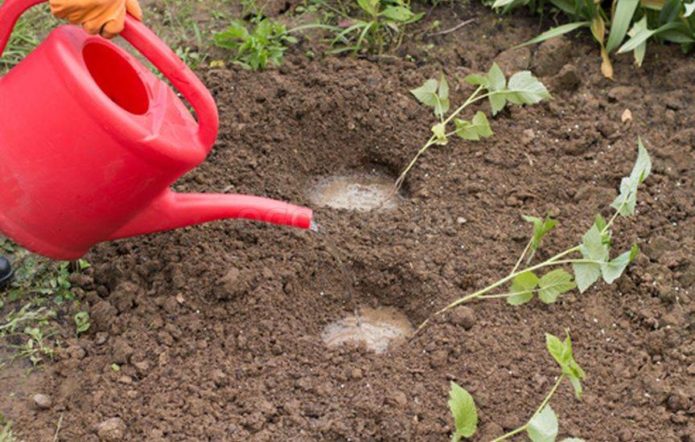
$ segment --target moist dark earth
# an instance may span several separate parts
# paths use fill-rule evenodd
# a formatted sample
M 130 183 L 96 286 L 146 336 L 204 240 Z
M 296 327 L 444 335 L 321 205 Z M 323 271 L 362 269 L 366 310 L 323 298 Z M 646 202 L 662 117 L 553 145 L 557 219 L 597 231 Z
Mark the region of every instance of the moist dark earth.
M 319 233 L 231 220 L 97 246 L 87 257 L 93 268 L 74 280 L 93 320 L 90 331 L 76 340 L 66 320 L 66 341 L 57 358 L 26 379 L 21 362 L 0 374 L 1 412 L 14 423 L 14 431 L 23 441 L 52 441 L 60 418 L 60 441 L 119 440 L 299 441 L 448 440 L 454 426 L 447 405 L 450 380 L 471 391 L 479 408 L 480 424 L 475 440 L 486 441 L 524 424 L 552 386 L 560 370 L 545 350 L 544 333 L 572 334 L 576 359 L 587 372 L 583 401 L 576 400 L 569 384 L 563 384 L 551 403 L 560 418 L 560 435 L 595 441 L 695 441 L 695 260 L 695 103 L 695 61 L 674 47 L 650 45 L 644 66 L 636 69 L 629 56 L 616 58 L 614 81 L 601 77 L 599 53 L 586 33 L 511 52 L 507 49 L 537 34 L 540 22 L 522 14 L 501 20 L 482 6 L 443 6 L 433 9 L 426 20 L 441 20 L 443 30 L 471 17 L 476 22 L 449 34 L 408 43 L 388 56 L 305 58 L 306 42 L 290 50 L 282 67 L 255 74 L 234 67 L 199 71 L 220 106 L 221 128 L 217 144 L 207 161 L 176 184 L 177 191 L 245 192 L 309 205 L 310 186 L 320 177 L 377 171 L 396 177 L 428 136 L 433 117 L 407 91 L 444 71 L 452 88 L 452 103 L 461 103 L 472 90 L 462 80 L 467 74 L 487 70 L 494 59 L 507 71 L 530 68 L 549 88 L 554 100 L 536 106 L 510 108 L 491 120 L 495 136 L 477 143 L 458 140 L 430 150 L 410 173 L 398 209 L 364 212 L 316 208 Z M 598 211 L 609 217 L 621 176 L 628 174 L 636 157 L 637 136 L 641 136 L 654 161 L 653 173 L 640 190 L 637 216 L 616 221 L 614 250 L 625 250 L 635 241 L 643 251 L 620 280 L 564 296 L 558 304 L 511 307 L 502 300 L 479 301 L 437 318 L 414 338 L 378 355 L 357 344 L 327 349 L 320 336 L 327 325 L 363 307 L 392 307 L 404 312 L 415 326 L 446 304 L 507 274 L 526 244 L 531 228 L 520 215 L 552 215 L 561 224 L 545 242 L 539 260 L 577 244 Z M 35 392 L 51 396 L 51 408 L 40 411 L 30 399 Z M 627 108 L 633 118 L 622 121 Z

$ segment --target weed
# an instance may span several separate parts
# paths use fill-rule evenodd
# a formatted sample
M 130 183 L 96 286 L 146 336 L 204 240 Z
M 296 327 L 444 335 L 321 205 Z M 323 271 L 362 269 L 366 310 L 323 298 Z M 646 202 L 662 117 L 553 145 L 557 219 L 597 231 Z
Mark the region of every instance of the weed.
M 589 28 L 594 38 L 599 44 L 602 61 L 601 70 L 605 77 L 612 78 L 613 69 L 609 54 L 633 52 L 636 64 L 641 66 L 646 52 L 647 41 L 651 39 L 679 44 L 685 51 L 689 51 L 695 44 L 695 1 L 687 3 L 683 0 L 615 0 L 608 3 L 589 0 L 550 0 L 551 4 L 569 18 L 571 22 L 551 29 L 528 41 L 524 45 L 538 43 L 581 28 Z M 492 4 L 493 8 L 506 11 L 519 6 L 528 6 L 537 11 L 541 11 L 543 2 L 536 0 L 497 0 Z M 605 10 L 606 5 L 610 5 L 610 11 Z M 623 44 L 626 37 L 630 38 Z
M 615 212 L 608 222 L 598 213 L 591 228 L 583 235 L 581 243 L 553 256 L 545 261 L 519 270 L 525 256 L 530 260 L 542 239 L 556 224 L 554 220 L 547 219 L 543 221 L 537 218 L 526 217 L 534 226 L 533 235 L 509 275 L 482 289 L 456 300 L 435 314 L 441 314 L 459 305 L 478 299 L 505 298 L 509 304 L 516 305 L 525 304 L 537 296 L 541 302 L 548 304 L 556 302 L 561 295 L 577 287 L 582 294 L 601 278 L 609 285 L 619 278 L 638 253 L 638 246 L 634 245 L 628 250 L 613 259 L 609 258 L 612 241 L 611 228 L 618 216 L 628 217 L 635 214 L 638 187 L 651 173 L 651 160 L 641 140 L 638 138 L 638 154 L 637 159 L 629 176 L 623 178 L 620 185 L 620 192 L 611 205 Z M 506 293 L 498 294 L 489 293 L 509 282 L 510 286 Z M 539 277 L 537 272 L 548 267 L 559 267 Z M 571 274 L 562 268 L 568 265 L 572 267 L 574 274 L 574 281 Z M 429 319 L 420 325 L 418 332 L 428 323 Z
M 347 16 L 341 24 L 342 29 L 337 32 L 332 44 L 334 46 L 339 44 L 343 46 L 333 51 L 333 53 L 348 52 L 365 52 L 382 53 L 386 47 L 400 46 L 406 26 L 420 20 L 425 14 L 413 12 L 408 1 L 404 0 L 357 0 L 356 2 L 362 17 L 354 18 Z
M 13 434 L 12 429 L 12 423 L 6 419 L 4 415 L 0 413 L 0 442 L 15 442 L 16 440 Z
M 294 44 L 297 40 L 289 34 L 284 25 L 266 18 L 253 19 L 253 27 L 250 32 L 243 21 L 236 20 L 224 31 L 214 35 L 215 46 L 235 51 L 232 57 L 233 62 L 247 69 L 256 70 L 263 70 L 269 65 L 280 65 L 288 44 Z
M 529 104 L 534 104 L 551 97 L 545 86 L 528 71 L 522 71 L 514 74 L 507 80 L 504 74 L 497 64 L 493 64 L 489 72 L 484 75 L 470 75 L 466 77 L 465 82 L 478 87 L 463 103 L 446 117 L 450 107 L 449 88 L 446 78 L 442 75 L 439 80 L 429 79 L 420 87 L 410 91 L 420 103 L 432 108 L 439 122 L 433 126 L 431 130 L 433 134 L 430 138 L 420 149 L 398 178 L 395 185 L 396 192 L 402 185 L 407 175 L 419 158 L 433 145 L 446 145 L 450 137 L 456 135 L 466 140 L 476 141 L 493 135 L 486 114 L 479 110 L 470 121 L 458 118 L 459 114 L 469 106 L 481 100 L 488 99 L 490 103 L 493 117 L 509 103 L 518 105 Z M 451 122 L 456 127 L 450 131 L 448 127 Z
M 4 72 L 17 64 L 25 58 L 40 42 L 45 33 L 58 23 L 50 14 L 48 7 L 42 6 L 34 8 L 26 13 L 17 23 L 9 40 L 6 48 L 0 60 L 0 73 Z
M 74 320 L 76 328 L 76 332 L 78 335 L 87 331 L 91 326 L 90 318 L 89 313 L 85 311 L 81 311 L 74 315 Z
M 493 440 L 492 442 L 498 442 L 509 439 L 518 434 L 525 432 L 532 442 L 554 442 L 557 437 L 559 428 L 557 415 L 549 404 L 561 383 L 566 379 L 571 383 L 577 399 L 581 399 L 582 391 L 581 381 L 585 378 L 585 373 L 574 359 L 571 340 L 569 333 L 564 341 L 550 334 L 546 334 L 546 346 L 549 353 L 559 365 L 562 371 L 555 384 L 528 421 L 524 425 Z M 452 442 L 457 442 L 463 438 L 471 437 L 476 432 L 478 419 L 474 399 L 468 392 L 457 384 L 452 381 L 450 391 L 450 398 L 448 403 L 455 422 L 455 431 L 452 436 Z M 565 438 L 562 442 L 581 442 L 581 439 L 573 438 Z

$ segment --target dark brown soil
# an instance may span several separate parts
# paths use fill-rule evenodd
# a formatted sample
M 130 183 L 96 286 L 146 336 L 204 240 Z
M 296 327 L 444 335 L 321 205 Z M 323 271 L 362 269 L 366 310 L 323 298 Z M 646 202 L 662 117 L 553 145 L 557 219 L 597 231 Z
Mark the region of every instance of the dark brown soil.
M 434 48 L 404 47 L 418 62 L 389 57 L 367 60 L 332 58 L 309 61 L 295 48 L 280 69 L 257 74 L 234 69 L 204 72 L 204 78 L 218 100 L 222 123 L 218 144 L 206 162 L 176 185 L 179 191 L 222 191 L 252 193 L 308 204 L 308 187 L 317 177 L 380 169 L 395 176 L 428 136 L 432 115 L 409 96 L 408 90 L 444 70 L 450 80 L 455 103 L 468 96 L 463 76 L 487 68 L 496 57 L 503 66 L 530 67 L 542 74 L 555 99 L 545 105 L 507 110 L 493 120 L 495 136 L 480 143 L 458 141 L 430 151 L 417 165 L 407 180 L 407 197 L 396 210 L 364 213 L 317 209 L 320 234 L 244 222 L 228 221 L 99 246 L 87 257 L 94 266 L 82 285 L 94 326 L 31 382 L 36 391 L 21 391 L 0 403 L 2 412 L 15 423 L 15 432 L 27 441 L 51 441 L 61 415 L 60 441 L 97 441 L 97 424 L 118 416 L 125 424 L 124 440 L 299 441 L 324 440 L 447 440 L 453 428 L 446 401 L 451 380 L 472 392 L 480 409 L 480 429 L 475 440 L 488 440 L 524 423 L 551 387 L 559 370 L 544 349 L 544 333 L 572 333 L 576 357 L 587 373 L 584 401 L 575 400 L 569 385 L 563 385 L 551 403 L 560 416 L 561 435 L 596 441 L 695 441 L 695 305 L 692 291 L 695 279 L 695 104 L 695 60 L 682 56 L 677 48 L 651 46 L 643 69 L 634 68 L 629 57 L 618 58 L 614 82 L 600 77 L 598 51 L 586 37 L 550 43 L 530 51 L 499 52 L 537 33 L 537 21 L 520 17 L 500 20 L 482 7 L 452 10 L 446 4 L 432 12 L 445 29 L 473 15 L 477 21 L 455 33 L 429 40 Z M 519 216 L 552 214 L 562 225 L 546 242 L 544 255 L 574 245 L 599 211 L 607 215 L 621 177 L 629 172 L 635 158 L 637 135 L 643 136 L 654 161 L 654 171 L 640 193 L 637 217 L 617 221 L 616 248 L 623 249 L 636 240 L 644 252 L 616 284 L 599 284 L 584 294 L 575 293 L 548 307 L 537 302 L 516 309 L 501 301 L 480 302 L 442 317 L 411 341 L 380 356 L 356 346 L 328 349 L 321 340 L 323 327 L 360 307 L 391 306 L 402 310 L 415 325 L 451 301 L 506 274 L 525 245 L 530 228 Z M 35 392 L 52 396 L 50 410 L 35 410 L 30 398 Z M 620 121 L 625 108 L 632 112 L 632 122 Z M 4 392 L 15 381 L 0 380 Z

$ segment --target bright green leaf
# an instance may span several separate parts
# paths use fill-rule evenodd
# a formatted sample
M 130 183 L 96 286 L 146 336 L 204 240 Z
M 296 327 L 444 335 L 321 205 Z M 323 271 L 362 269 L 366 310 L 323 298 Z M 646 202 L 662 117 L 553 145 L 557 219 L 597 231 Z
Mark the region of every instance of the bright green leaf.
M 484 113 L 480 111 L 478 111 L 471 122 L 460 119 L 455 119 L 454 122 L 456 126 L 456 134 L 463 139 L 476 141 L 482 138 L 488 137 L 494 134 Z
M 557 416 L 549 404 L 538 413 L 532 417 L 528 424 L 527 433 L 532 442 L 555 442 L 559 428 Z
M 358 6 L 371 16 L 378 16 L 378 7 L 380 0 L 357 0 Z
M 603 262 L 607 261 L 609 254 L 608 247 L 603 243 L 603 239 L 601 233 L 595 224 L 584 234 L 582 244 L 580 247 L 580 251 L 585 259 Z
M 437 106 L 437 94 L 438 84 L 437 80 L 433 79 L 429 79 L 421 86 L 410 91 L 421 103 L 425 105 L 433 108 Z
M 508 5 L 514 2 L 516 0 L 495 0 L 495 1 L 492 6 L 492 8 L 496 8 L 495 9 L 503 7 Z
M 601 267 L 599 264 L 591 263 L 574 263 L 572 266 L 578 288 L 581 293 L 585 291 L 601 277 Z
M 638 157 L 629 176 L 622 178 L 620 188 L 620 193 L 610 206 L 616 209 L 621 216 L 629 216 L 634 214 L 636 205 L 637 191 L 640 184 L 650 175 L 652 164 L 649 155 L 640 138 L 638 138 Z
M 576 22 L 563 25 L 553 28 L 522 44 L 516 47 L 522 47 L 528 45 L 539 43 L 565 34 L 573 31 L 580 28 L 585 27 L 589 27 L 592 23 L 588 21 L 584 21 L 580 22 Z
M 432 127 L 432 131 L 436 139 L 436 144 L 441 145 L 446 145 L 448 141 L 446 134 L 446 129 L 444 124 L 442 123 L 438 123 Z
M 464 78 L 464 81 L 472 85 L 475 85 L 488 87 L 489 85 L 489 81 L 487 77 L 487 76 L 482 75 L 478 74 L 470 74 Z
M 505 96 L 506 99 L 514 104 L 520 105 L 525 104 L 534 104 L 551 97 L 545 86 L 529 71 L 516 72 L 510 79 L 507 89 L 508 93 Z
M 629 52 L 636 49 L 639 46 L 644 43 L 646 43 L 649 38 L 660 33 L 677 27 L 679 23 L 671 22 L 673 23 L 668 23 L 656 29 L 652 30 L 646 29 L 648 28 L 641 29 L 633 36 L 618 50 L 618 54 Z
M 546 334 L 546 345 L 549 352 L 559 365 L 563 373 L 570 381 L 574 388 L 576 397 L 580 400 L 582 393 L 581 380 L 585 378 L 585 372 L 574 359 L 571 340 L 569 333 L 564 341 L 550 334 Z
M 452 442 L 457 442 L 462 438 L 467 438 L 471 436 L 476 432 L 478 420 L 477 411 L 473 397 L 464 389 L 454 382 L 451 382 L 450 387 L 449 399 L 448 404 L 455 421 L 455 431 L 452 437 Z
M 490 94 L 488 98 L 490 102 L 493 116 L 495 115 L 505 107 L 506 103 L 506 79 L 504 74 L 500 67 L 494 62 L 490 70 L 487 75 L 487 87 Z
M 613 19 L 611 23 L 611 27 L 606 49 L 609 52 L 613 52 L 613 50 L 617 48 L 624 39 L 637 7 L 639 0 L 617 0 L 617 5 Z
M 527 271 L 516 276 L 512 281 L 510 292 L 515 294 L 514 295 L 507 297 L 507 302 L 512 305 L 520 305 L 528 302 L 532 299 L 534 290 L 538 284 L 539 279 L 532 271 Z
M 625 269 L 634 259 L 637 256 L 639 249 L 637 245 L 633 245 L 631 249 L 617 257 L 607 263 L 602 265 L 601 269 L 604 281 L 609 284 L 613 282 L 621 276 Z
M 538 295 L 540 300 L 546 304 L 556 302 L 558 296 L 575 288 L 576 284 L 572 280 L 572 276 L 566 271 L 562 269 L 556 269 L 544 275 L 540 280 L 538 284 L 540 289 Z
M 695 1 L 685 5 L 685 11 L 683 17 L 687 18 L 691 16 L 695 10 Z
M 543 238 L 548 233 L 557 225 L 557 221 L 554 220 L 548 217 L 544 220 L 536 217 L 523 215 L 522 217 L 524 220 L 533 224 L 533 235 L 531 241 L 531 250 L 533 251 L 537 250 L 540 246 Z
M 380 15 L 392 20 L 400 22 L 404 22 L 408 21 L 413 18 L 415 14 L 408 8 L 403 6 L 390 6 L 383 10 Z
M 449 88 L 448 83 L 445 76 L 442 74 L 439 81 L 438 90 L 438 95 L 440 99 L 448 99 L 449 97 Z

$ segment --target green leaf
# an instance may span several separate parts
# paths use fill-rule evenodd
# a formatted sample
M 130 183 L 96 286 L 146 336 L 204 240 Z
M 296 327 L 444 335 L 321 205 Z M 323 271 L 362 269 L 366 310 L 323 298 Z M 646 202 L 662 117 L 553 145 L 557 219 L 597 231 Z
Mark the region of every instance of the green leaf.
M 659 24 L 662 25 L 673 22 L 677 19 L 678 16 L 683 4 L 682 0 L 666 0 L 660 12 L 659 17 Z
M 462 438 L 467 438 L 471 436 L 476 432 L 478 420 L 477 411 L 473 397 L 464 389 L 454 382 L 451 382 L 450 387 L 449 399 L 448 404 L 455 421 L 455 431 L 452 437 L 452 442 L 457 442 Z
M 683 17 L 686 18 L 690 17 L 695 11 L 695 1 L 685 5 L 685 11 Z
M 631 249 L 605 264 L 601 265 L 601 271 L 605 282 L 610 284 L 620 277 L 628 265 L 632 262 L 639 252 L 639 249 L 637 245 L 633 245 Z
M 505 93 L 506 87 L 506 79 L 504 74 L 500 67 L 494 62 L 490 70 L 487 75 L 487 87 L 490 94 L 488 98 L 490 102 L 493 116 L 495 115 L 505 107 L 506 103 Z
M 403 6 L 390 6 L 383 10 L 380 15 L 392 20 L 400 22 L 406 22 L 414 17 L 415 14 L 408 8 Z
M 580 22 L 576 22 L 563 25 L 553 28 L 522 44 L 516 47 L 521 47 L 542 42 L 565 34 L 573 31 L 580 28 L 585 27 L 590 27 L 591 23 L 590 21 L 584 21 Z
M 596 215 L 594 224 L 600 232 L 604 232 L 603 231 L 607 226 L 607 222 L 603 216 L 600 213 Z
M 456 134 L 464 139 L 476 141 L 482 138 L 490 137 L 493 134 L 486 116 L 482 111 L 478 111 L 473 118 L 472 122 L 460 119 L 455 119 L 454 122 L 456 126 Z
M 520 105 L 525 104 L 534 104 L 551 97 L 545 86 L 529 71 L 522 71 L 516 73 L 510 78 L 505 98 L 514 104 Z
M 587 259 L 604 262 L 608 260 L 609 254 L 608 247 L 603 243 L 603 239 L 601 233 L 595 223 L 584 235 L 582 245 L 580 246 L 580 250 L 584 258 Z
M 549 404 L 538 413 L 532 417 L 528 424 L 527 433 L 532 442 L 555 442 L 559 428 L 557 416 Z
M 609 37 L 607 42 L 606 49 L 608 52 L 612 52 L 621 44 L 624 39 L 637 7 L 639 0 L 617 0 L 617 5 L 613 19 L 611 23 L 611 27 Z
M 645 14 L 642 19 L 636 22 L 628 33 L 629 37 L 633 37 L 639 33 L 647 30 L 647 17 Z M 641 66 L 643 62 L 646 52 L 647 43 L 645 42 L 639 45 L 635 48 L 633 53 L 636 65 Z
M 562 269 L 556 269 L 544 275 L 540 280 L 538 284 L 540 289 L 538 295 L 541 301 L 547 304 L 556 302 L 558 296 L 575 288 L 576 284 L 572 281 L 572 277 L 569 273 Z
M 76 327 L 77 334 L 86 332 L 91 326 L 88 312 L 83 311 L 78 313 L 74 315 L 74 320 Z
M 437 106 L 437 94 L 438 84 L 437 80 L 433 79 L 428 79 L 423 85 L 418 88 L 413 89 L 409 92 L 415 96 L 418 101 L 427 106 L 434 108 Z
M 448 84 L 444 76 L 442 75 L 440 80 L 430 79 L 425 82 L 421 87 L 414 89 L 410 91 L 416 98 L 419 101 L 423 104 L 434 109 L 434 112 L 437 117 L 442 118 L 445 112 L 447 112 L 450 106 L 448 97 L 449 91 Z
M 432 127 L 432 131 L 436 139 L 436 144 L 441 145 L 446 145 L 448 141 L 446 134 L 446 129 L 444 124 L 442 123 L 438 123 Z
M 571 339 L 568 333 L 564 342 L 558 338 L 550 334 L 546 334 L 546 345 L 549 352 L 562 369 L 563 374 L 567 376 L 573 386 L 577 399 L 581 399 L 582 391 L 581 380 L 585 378 L 585 373 L 574 359 L 573 354 Z
M 380 0 L 357 0 L 358 6 L 371 16 L 378 16 L 378 7 Z
M 507 302 L 512 305 L 520 305 L 528 302 L 532 299 L 534 290 L 538 284 L 539 278 L 531 271 L 527 271 L 516 276 L 512 281 L 510 292 L 515 294 L 514 295 L 507 297 Z
M 584 259 L 598 261 L 598 263 L 573 263 L 572 265 L 575 275 L 575 279 L 581 294 L 597 281 L 601 275 L 601 263 L 606 262 L 609 257 L 609 253 L 607 245 L 603 242 L 603 238 L 596 224 L 595 223 L 583 237 L 583 241 L 580 247 L 580 250 Z
M 536 217 L 523 215 L 522 217 L 524 220 L 533 224 L 533 235 L 531 241 L 531 250 L 533 251 L 537 250 L 540 246 L 543 238 L 548 233 L 557 225 L 557 221 L 554 220 L 547 216 L 544 220 Z
M 472 85 L 475 85 L 488 87 L 489 85 L 489 81 L 487 77 L 487 76 L 482 75 L 478 74 L 470 74 L 464 78 L 464 81 Z
M 495 0 L 495 1 L 492 6 L 492 8 L 496 9 L 499 8 L 506 6 L 514 2 L 516 0 Z
M 616 209 L 621 216 L 629 216 L 634 214 L 637 200 L 637 191 L 640 184 L 650 175 L 652 164 L 648 153 L 642 142 L 641 138 L 638 138 L 638 157 L 629 176 L 622 178 L 620 188 L 620 193 L 610 206 Z
M 648 28 L 641 29 L 633 36 L 618 50 L 618 54 L 629 52 L 635 49 L 642 44 L 647 42 L 647 40 L 653 36 L 670 29 L 672 29 L 678 26 L 678 24 L 674 22 L 668 23 L 656 29 L 652 30 L 646 29 Z

